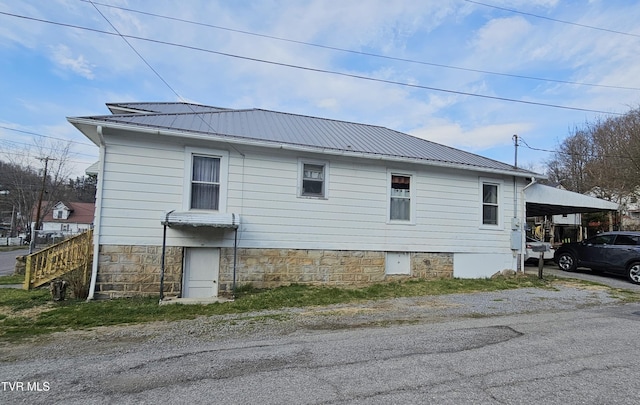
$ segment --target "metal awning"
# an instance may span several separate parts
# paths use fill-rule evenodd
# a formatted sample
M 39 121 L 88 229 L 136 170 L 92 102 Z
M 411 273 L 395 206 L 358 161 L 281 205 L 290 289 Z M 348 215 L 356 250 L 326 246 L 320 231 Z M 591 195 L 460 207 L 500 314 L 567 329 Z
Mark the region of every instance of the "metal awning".
M 540 184 L 534 184 L 525 189 L 526 213 L 526 217 L 550 215 L 582 213 L 610 211 L 616 211 L 620 207 L 616 203 L 593 197 Z
M 198 227 L 221 228 L 234 229 L 233 261 L 233 293 L 235 297 L 236 281 L 237 251 L 237 241 L 239 222 L 240 219 L 238 215 L 231 213 L 218 213 L 191 211 L 168 211 L 161 223 L 163 226 L 163 237 L 161 261 L 160 292 L 160 303 L 164 298 L 164 285 L 167 232 L 167 227 Z
M 162 225 L 173 227 L 203 227 L 226 228 L 238 229 L 240 219 L 238 215 L 231 213 L 215 213 L 191 211 L 169 211 L 161 222 Z

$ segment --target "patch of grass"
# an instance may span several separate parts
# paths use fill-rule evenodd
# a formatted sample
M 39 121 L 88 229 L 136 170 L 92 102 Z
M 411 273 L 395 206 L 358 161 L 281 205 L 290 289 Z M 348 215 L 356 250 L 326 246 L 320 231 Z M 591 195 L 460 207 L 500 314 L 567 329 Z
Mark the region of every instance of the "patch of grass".
M 7 276 L 0 276 L 0 285 L 19 284 L 23 284 L 24 282 L 24 275 L 9 275 Z
M 550 280 L 540 280 L 534 277 L 516 277 L 518 278 L 417 280 L 377 284 L 362 288 L 315 287 L 304 285 L 293 285 L 271 289 L 261 290 L 248 285 L 237 288 L 235 301 L 205 305 L 158 305 L 158 297 L 135 298 L 100 301 L 69 300 L 52 303 L 48 290 L 43 289 L 30 291 L 10 289 L 0 289 L 0 312 L 4 317 L 0 317 L 0 340 L 15 340 L 68 329 L 82 329 L 104 326 L 159 321 L 171 321 L 206 316 L 273 310 L 289 307 L 319 306 L 378 299 L 502 290 L 531 287 L 540 288 L 549 288 Z M 272 319 L 283 320 L 283 315 L 259 315 L 256 320 Z
M 15 312 L 27 309 L 44 306 L 48 304 L 50 300 L 50 294 L 48 290 L 42 289 L 38 289 L 29 291 L 18 289 L 0 289 L 0 308 L 4 307 L 10 311 Z
M 29 247 L 27 246 L 0 246 L 0 252 L 6 252 L 18 250 L 23 250 Z
M 636 291 L 624 289 L 612 289 L 610 292 L 611 297 L 628 303 L 633 302 L 640 302 L 640 294 Z

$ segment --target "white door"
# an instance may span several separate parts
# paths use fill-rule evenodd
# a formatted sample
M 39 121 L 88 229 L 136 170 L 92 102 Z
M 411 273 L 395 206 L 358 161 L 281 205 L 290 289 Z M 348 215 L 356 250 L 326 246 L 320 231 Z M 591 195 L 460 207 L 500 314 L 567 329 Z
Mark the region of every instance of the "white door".
M 410 254 L 402 252 L 386 252 L 385 269 L 385 273 L 388 275 L 409 275 L 411 271 L 410 266 Z
M 218 293 L 219 253 L 219 248 L 185 248 L 183 298 L 204 298 L 217 297 Z

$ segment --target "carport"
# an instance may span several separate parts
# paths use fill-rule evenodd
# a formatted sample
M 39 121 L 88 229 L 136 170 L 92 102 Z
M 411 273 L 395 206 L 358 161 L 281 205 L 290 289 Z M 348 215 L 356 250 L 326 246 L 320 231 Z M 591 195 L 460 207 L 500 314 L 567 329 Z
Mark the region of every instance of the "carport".
M 606 212 L 617 211 L 619 207 L 616 203 L 593 197 L 536 183 L 534 183 L 524 188 L 524 199 L 525 203 L 526 217 L 538 217 L 568 214 L 577 214 L 599 212 Z M 520 266 L 524 269 L 524 255 L 522 255 Z M 525 237 L 523 231 L 522 236 L 523 250 L 525 245 Z M 583 233 L 581 224 L 579 228 L 580 235 Z M 552 234 L 554 233 L 552 226 Z
M 524 190 L 526 206 L 526 217 L 553 215 L 585 213 L 609 211 L 617 211 L 619 207 L 616 203 L 593 197 L 536 183 L 531 185 Z

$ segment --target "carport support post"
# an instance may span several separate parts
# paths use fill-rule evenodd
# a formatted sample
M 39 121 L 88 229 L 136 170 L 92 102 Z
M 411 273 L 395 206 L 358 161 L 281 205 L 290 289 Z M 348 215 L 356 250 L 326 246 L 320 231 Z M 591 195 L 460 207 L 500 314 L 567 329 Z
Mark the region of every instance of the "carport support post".
M 543 274 L 544 256 L 544 252 L 541 251 L 539 254 L 538 269 L 538 278 L 541 279 L 543 278 Z
M 234 247 L 233 266 L 233 270 L 232 291 L 232 296 L 235 301 L 236 295 L 236 277 L 237 255 L 237 226 L 234 231 Z
M 163 240 L 161 258 L 161 263 L 160 286 L 160 302 L 162 302 L 164 297 L 164 285 L 165 267 L 166 245 L 167 222 L 163 226 Z
M 167 211 L 164 222 L 162 222 L 163 226 L 163 236 L 161 258 L 161 263 L 160 286 L 160 303 L 164 300 L 164 284 L 165 270 L 166 248 L 166 243 L 167 227 L 169 224 L 169 215 L 175 211 L 172 210 L 168 212 Z

